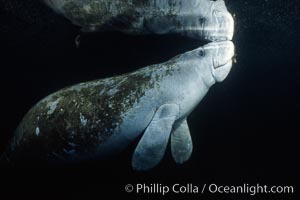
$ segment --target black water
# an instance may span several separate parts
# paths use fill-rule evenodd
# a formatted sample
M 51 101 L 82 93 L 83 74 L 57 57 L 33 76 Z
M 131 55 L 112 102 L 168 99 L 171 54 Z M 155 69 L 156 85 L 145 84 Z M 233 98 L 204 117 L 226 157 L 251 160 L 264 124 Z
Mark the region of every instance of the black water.
M 126 199 L 138 199 L 151 196 L 127 194 L 124 190 L 125 184 L 148 183 L 157 183 L 169 185 L 191 183 L 198 185 L 215 183 L 227 185 L 255 184 L 280 185 L 293 185 L 299 194 L 299 149 L 298 140 L 300 117 L 299 118 L 300 54 L 299 46 L 300 42 L 300 10 L 298 1 L 272 0 L 237 0 L 227 2 L 229 10 L 236 15 L 236 27 L 234 41 L 236 47 L 237 61 L 226 81 L 213 87 L 205 98 L 188 119 L 194 143 L 194 150 L 191 160 L 182 166 L 175 165 L 168 150 L 165 158 L 159 166 L 150 172 L 142 173 L 133 172 L 130 166 L 130 160 L 135 144 L 122 154 L 104 162 L 94 163 L 62 168 L 1 168 L 1 182 L 0 193 L 19 198 L 24 196 L 51 199 L 70 198 L 93 199 L 108 199 L 104 195 L 109 194 L 115 197 L 119 195 Z M 36 1 L 1 0 L 0 4 L 1 112 L 0 153 L 19 122 L 26 113 L 38 100 L 59 89 L 72 84 L 128 72 L 146 65 L 163 62 L 176 55 L 203 45 L 204 41 L 198 41 L 177 36 L 158 36 L 136 37 L 115 33 L 81 34 L 80 48 L 75 48 L 74 39 L 80 33 L 79 29 L 61 17 L 54 14 Z M 231 197 L 235 199 L 247 199 L 251 196 L 206 195 L 178 195 L 173 197 L 184 199 L 223 199 Z M 262 195 L 263 199 L 296 199 L 296 195 L 268 195 Z

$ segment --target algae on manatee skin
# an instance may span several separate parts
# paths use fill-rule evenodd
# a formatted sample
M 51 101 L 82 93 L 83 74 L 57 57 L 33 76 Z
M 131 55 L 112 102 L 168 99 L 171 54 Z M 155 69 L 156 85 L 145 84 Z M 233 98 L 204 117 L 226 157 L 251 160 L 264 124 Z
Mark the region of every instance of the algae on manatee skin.
M 68 0 L 64 0 L 64 2 L 60 12 L 62 13 L 75 24 L 82 27 L 86 31 L 92 31 L 100 29 L 121 29 L 132 30 L 134 31 L 136 24 L 142 23 L 142 15 L 139 11 L 139 9 L 136 9 L 135 5 L 129 1 L 119 0 L 112 1 L 102 0 L 91 0 L 80 2 L 82 1 Z
M 43 156 L 41 159 L 48 160 L 57 159 L 76 160 L 83 157 L 92 157 L 96 155 L 98 146 L 109 138 L 113 133 L 117 132 L 120 124 L 122 124 L 122 115 L 139 103 L 141 99 L 145 95 L 148 90 L 160 88 L 160 81 L 165 77 L 171 75 L 173 70 L 175 70 L 176 62 L 172 60 L 163 64 L 155 65 L 143 68 L 134 72 L 114 77 L 83 83 L 68 87 L 50 95 L 35 105 L 27 114 L 17 128 L 15 137 L 11 149 L 18 145 L 18 152 L 30 152 L 35 151 L 31 148 L 38 148 L 38 153 Z M 18 156 L 17 152 L 12 158 Z
M 47 1 L 43 0 L 52 8 L 66 17 L 74 24 L 81 27 L 83 31 L 90 32 L 100 30 L 115 30 L 133 34 L 150 33 L 153 31 L 155 32 L 157 27 L 153 28 L 150 24 L 163 23 L 174 24 L 172 29 L 178 28 L 181 29 L 182 25 L 181 20 L 178 18 L 182 2 L 177 0 L 167 0 L 162 8 L 160 3 L 155 1 L 143 0 L 87 0 L 83 1 L 79 0 L 55 0 Z

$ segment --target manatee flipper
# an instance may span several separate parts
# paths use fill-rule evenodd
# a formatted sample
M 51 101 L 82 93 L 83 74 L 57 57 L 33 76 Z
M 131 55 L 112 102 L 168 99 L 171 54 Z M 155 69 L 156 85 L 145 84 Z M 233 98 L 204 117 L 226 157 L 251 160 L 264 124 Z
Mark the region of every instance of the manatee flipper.
M 171 131 L 174 123 L 179 113 L 179 108 L 177 104 L 165 104 L 159 107 L 150 123 L 146 129 L 144 134 L 140 140 L 134 152 L 132 160 L 132 165 L 133 169 L 138 170 L 147 170 L 152 168 L 158 164 L 162 159 L 165 153 Z
M 181 164 L 187 161 L 190 157 L 192 153 L 193 147 L 192 141 L 188 125 L 186 120 L 185 120 L 172 132 L 171 137 L 171 150 L 173 158 L 177 164 L 178 163 Z

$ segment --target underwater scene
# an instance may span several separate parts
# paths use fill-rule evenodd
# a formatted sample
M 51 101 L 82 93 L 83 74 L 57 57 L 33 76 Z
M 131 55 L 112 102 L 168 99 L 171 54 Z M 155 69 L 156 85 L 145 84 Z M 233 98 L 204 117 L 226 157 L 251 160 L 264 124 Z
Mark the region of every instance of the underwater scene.
M 275 199 L 297 199 L 297 191 L 299 184 L 299 148 L 296 144 L 299 132 L 300 42 L 300 6 L 298 0 L 224 0 L 147 0 L 0 0 L 1 86 L 2 123 L 0 137 L 0 196 L 18 199 L 22 197 L 50 199 L 109 199 L 113 198 L 136 199 L 246 199 L 250 198 Z

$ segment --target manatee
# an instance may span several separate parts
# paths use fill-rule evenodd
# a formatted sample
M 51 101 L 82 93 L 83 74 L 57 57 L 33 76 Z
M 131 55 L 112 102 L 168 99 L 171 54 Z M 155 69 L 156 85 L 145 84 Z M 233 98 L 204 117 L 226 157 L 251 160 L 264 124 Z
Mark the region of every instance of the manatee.
M 200 102 L 213 84 L 223 81 L 229 73 L 232 66 L 232 58 L 234 54 L 234 46 L 231 40 L 233 33 L 233 20 L 226 8 L 224 1 L 196 0 L 187 1 L 179 0 L 151 0 L 147 1 L 129 0 L 44 0 L 49 6 L 69 19 L 75 24 L 82 27 L 83 31 L 113 30 L 133 34 L 170 34 L 175 33 L 202 39 L 208 39 L 210 43 L 196 49 L 177 56 L 166 62 L 145 67 L 133 72 L 113 77 L 78 84 L 60 90 L 50 95 L 39 102 L 27 113 L 17 128 L 13 137 L 1 159 L 11 164 L 33 160 L 48 163 L 70 163 L 85 160 L 97 160 L 120 152 L 140 136 L 141 137 L 133 153 L 132 160 L 132 167 L 136 170 L 148 170 L 156 166 L 163 159 L 169 140 L 173 159 L 180 164 L 186 162 L 192 154 L 193 144 L 187 121 L 187 117 Z
M 15 135 L 3 157 L 10 162 L 31 159 L 36 159 L 48 162 L 69 162 L 90 159 L 96 159 L 122 151 L 141 134 L 143 134 L 133 154 L 132 163 L 133 168 L 137 170 L 147 170 L 158 164 L 163 157 L 171 134 L 171 149 L 174 160 L 178 163 L 182 163 L 188 160 L 192 152 L 192 142 L 186 119 L 191 112 L 206 94 L 210 86 L 225 79 L 231 68 L 234 51 L 233 43 L 229 41 L 211 43 L 192 51 L 179 55 L 164 63 L 148 66 L 127 74 L 80 84 L 65 88 L 54 93 L 37 103 L 26 115 L 16 130 Z
M 206 39 L 211 41 L 220 40 L 231 40 L 233 33 L 233 19 L 231 15 L 227 10 L 226 6 L 223 0 L 218 0 L 214 1 L 210 0 L 43 0 L 46 4 L 58 13 L 64 16 L 74 24 L 82 28 L 82 30 L 88 32 L 112 30 L 119 31 L 130 34 L 178 34 L 198 39 Z

